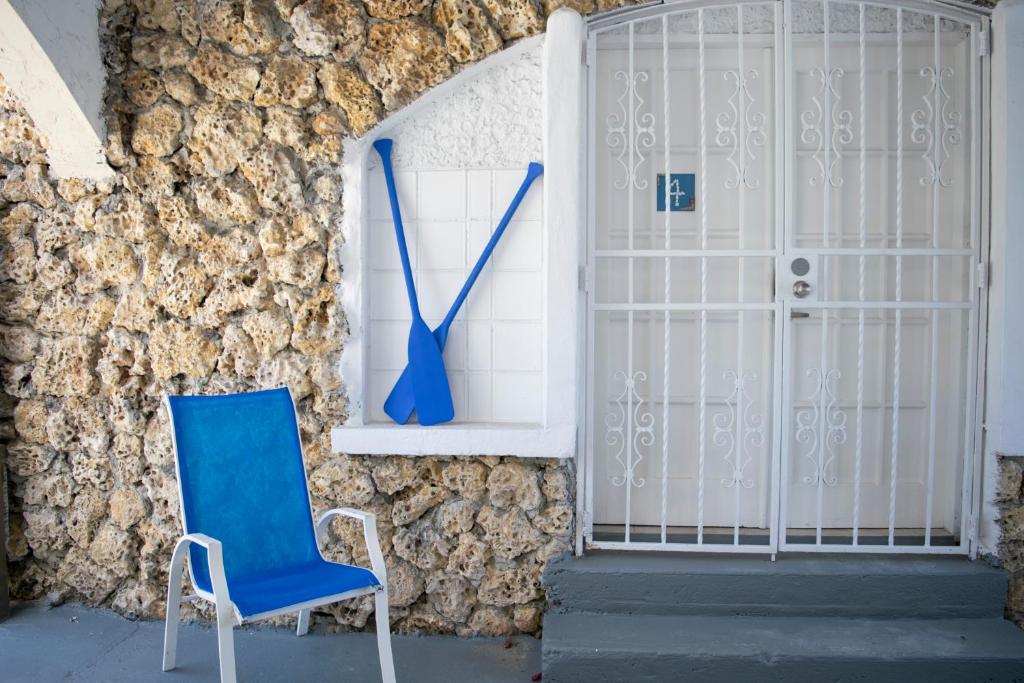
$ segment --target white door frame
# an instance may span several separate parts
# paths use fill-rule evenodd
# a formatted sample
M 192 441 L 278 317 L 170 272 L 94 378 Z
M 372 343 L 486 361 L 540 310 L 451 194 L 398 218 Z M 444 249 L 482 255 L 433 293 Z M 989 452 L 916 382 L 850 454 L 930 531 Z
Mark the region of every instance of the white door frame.
M 582 376 L 586 407 L 581 413 L 580 441 L 577 552 L 584 547 L 649 550 L 774 553 L 778 550 L 792 551 L 925 553 L 932 554 L 976 554 L 979 510 L 984 372 L 987 309 L 984 266 L 988 261 L 989 217 L 988 205 L 989 107 L 988 12 L 952 3 L 908 0 L 884 3 L 868 2 L 864 4 L 901 8 L 957 20 L 971 27 L 972 55 L 972 97 L 978 103 L 971 122 L 975 153 L 971 163 L 973 216 L 972 241 L 977 269 L 971 276 L 971 288 L 978 286 L 971 317 L 978 316 L 971 326 L 969 381 L 975 386 L 967 405 L 969 433 L 965 441 L 960 543 L 955 546 L 895 546 L 866 545 L 788 544 L 779 540 L 782 517 L 782 455 L 785 451 L 781 444 L 789 411 L 785 409 L 783 364 L 790 345 L 782 337 L 791 327 L 787 322 L 791 304 L 786 297 L 776 296 L 773 308 L 776 351 L 773 366 L 771 524 L 769 545 L 735 545 L 666 542 L 663 520 L 661 542 L 595 542 L 593 538 L 593 409 L 592 394 L 594 321 L 590 312 L 593 269 L 589 260 L 594 237 L 594 166 L 591 153 L 597 140 L 594 100 L 596 69 L 587 68 L 588 93 L 586 186 L 588 219 L 581 287 L 585 291 L 587 316 L 582 333 L 586 366 Z M 776 263 L 794 254 L 784 240 L 786 180 L 789 163 L 784 139 L 790 115 L 786 72 L 791 59 L 789 34 L 783 40 L 782 11 L 776 11 L 775 105 L 776 109 Z M 615 11 L 590 21 L 585 51 L 587 65 L 595 64 L 596 42 L 593 38 L 599 31 L 681 11 L 752 3 L 757 0 L 686 1 Z

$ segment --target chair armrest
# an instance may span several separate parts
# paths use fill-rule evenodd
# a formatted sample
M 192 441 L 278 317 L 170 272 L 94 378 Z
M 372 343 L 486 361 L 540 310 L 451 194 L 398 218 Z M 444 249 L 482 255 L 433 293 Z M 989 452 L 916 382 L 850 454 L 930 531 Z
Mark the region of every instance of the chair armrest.
M 226 604 L 230 603 L 229 590 L 227 585 L 223 559 L 223 552 L 221 542 L 205 534 L 199 533 L 190 533 L 182 536 L 176 544 L 172 556 L 172 574 L 177 567 L 179 573 L 183 563 L 185 551 L 189 545 L 194 544 L 201 546 L 207 551 L 207 563 L 214 595 L 217 601 L 225 600 Z
M 317 523 L 315 531 L 318 545 L 320 545 L 330 520 L 334 517 L 339 516 L 354 518 L 359 520 L 363 523 L 364 537 L 371 564 L 372 571 L 382 586 L 386 586 L 386 568 L 377 533 L 376 517 L 373 513 L 349 508 L 333 508 L 322 513 Z

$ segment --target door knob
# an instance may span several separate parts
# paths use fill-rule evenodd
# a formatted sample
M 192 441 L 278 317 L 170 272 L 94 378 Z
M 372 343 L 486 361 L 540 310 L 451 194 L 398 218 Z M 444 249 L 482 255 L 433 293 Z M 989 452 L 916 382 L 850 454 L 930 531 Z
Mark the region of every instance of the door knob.
M 803 298 L 807 296 L 811 293 L 812 289 L 811 285 L 807 282 L 803 280 L 798 280 L 793 285 L 793 295 L 798 298 Z

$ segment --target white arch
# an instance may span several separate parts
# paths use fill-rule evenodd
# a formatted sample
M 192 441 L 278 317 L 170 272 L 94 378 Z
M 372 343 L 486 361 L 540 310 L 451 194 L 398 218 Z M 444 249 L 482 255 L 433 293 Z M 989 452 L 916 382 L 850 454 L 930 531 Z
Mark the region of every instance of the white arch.
M 22 102 L 37 128 L 46 139 L 51 176 L 99 179 L 110 177 L 113 172 L 106 162 L 103 147 L 105 132 L 102 115 L 105 74 L 100 55 L 98 28 L 98 8 L 96 0 L 66 0 L 56 3 L 27 0 L 0 0 L 0 72 Z

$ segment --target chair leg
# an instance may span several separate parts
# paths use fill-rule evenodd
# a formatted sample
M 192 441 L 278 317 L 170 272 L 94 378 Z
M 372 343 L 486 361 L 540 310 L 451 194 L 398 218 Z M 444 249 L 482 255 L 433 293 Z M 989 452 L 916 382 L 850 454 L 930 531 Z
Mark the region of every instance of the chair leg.
M 235 660 L 233 637 L 234 620 L 230 605 L 217 605 L 218 652 L 221 683 L 236 683 Z
M 169 671 L 174 669 L 176 665 L 176 651 L 182 589 L 182 578 L 184 559 L 187 549 L 187 544 L 179 544 L 175 549 L 173 554 L 169 573 L 165 623 L 164 646 L 162 666 L 162 671 Z
M 296 636 L 303 636 L 308 633 L 310 622 L 310 609 L 304 609 L 299 611 L 298 616 L 298 620 L 296 632 Z
M 395 673 L 391 645 L 388 599 L 387 589 L 383 587 L 375 593 L 375 615 L 378 649 L 383 683 L 396 683 Z

